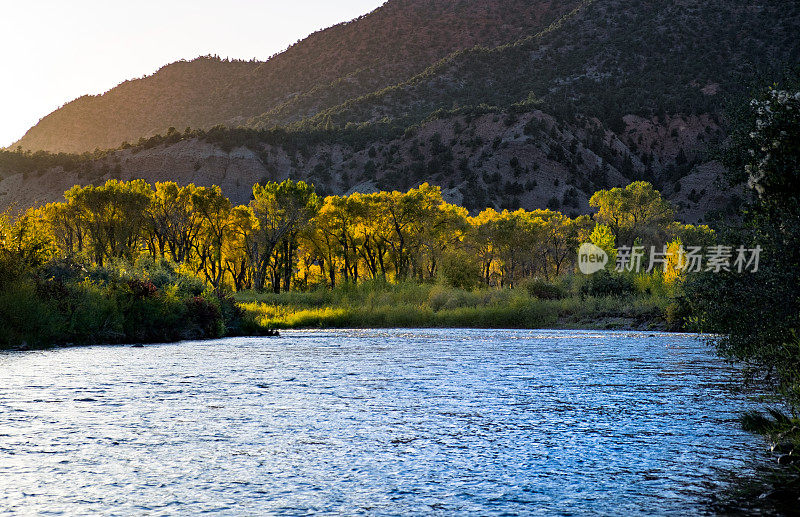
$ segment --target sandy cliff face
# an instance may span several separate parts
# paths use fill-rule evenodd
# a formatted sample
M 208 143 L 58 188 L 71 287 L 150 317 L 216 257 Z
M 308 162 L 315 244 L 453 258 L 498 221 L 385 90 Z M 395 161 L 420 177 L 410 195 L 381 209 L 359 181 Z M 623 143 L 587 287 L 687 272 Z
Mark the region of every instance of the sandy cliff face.
M 698 135 L 707 134 L 708 120 L 676 117 L 661 122 L 630 117 L 627 131 L 620 137 L 602 127 L 597 120 L 586 120 L 579 124 L 565 124 L 539 110 L 519 115 L 488 113 L 476 116 L 452 116 L 431 120 L 403 136 L 356 149 L 344 144 L 321 143 L 301 152 L 288 151 L 284 147 L 262 144 L 255 148 L 237 147 L 229 151 L 197 138 L 185 139 L 171 145 L 119 150 L 74 172 L 59 167 L 12 175 L 0 181 L 0 206 L 26 207 L 62 199 L 63 192 L 75 184 L 98 184 L 112 178 L 128 180 L 141 178 L 149 182 L 174 181 L 180 184 L 219 185 L 234 204 L 248 203 L 253 183 L 294 178 L 314 183 L 322 194 L 341 194 L 355 191 L 404 190 L 426 181 L 441 186 L 448 200 L 477 211 L 490 205 L 499 208 L 556 208 L 571 215 L 591 212 L 587 199 L 598 189 L 622 186 L 646 174 L 665 174 L 665 166 L 684 145 L 695 146 Z M 710 210 L 724 209 L 730 197 L 714 185 L 723 170 L 718 164 L 699 161 L 688 163 L 681 187 L 667 186 L 664 193 L 678 204 L 678 212 L 685 221 L 697 222 Z M 652 158 L 645 164 L 631 147 L 645 148 L 652 143 Z

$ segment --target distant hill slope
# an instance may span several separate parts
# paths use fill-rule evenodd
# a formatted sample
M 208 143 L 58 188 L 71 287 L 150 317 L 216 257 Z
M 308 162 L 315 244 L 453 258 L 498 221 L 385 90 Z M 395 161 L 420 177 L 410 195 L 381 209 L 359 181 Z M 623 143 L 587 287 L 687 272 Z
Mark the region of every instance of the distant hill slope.
M 161 132 L 172 126 L 182 130 L 186 126 L 205 128 L 218 124 L 240 125 L 251 118 L 276 109 L 281 111 L 280 122 L 302 118 L 344 101 L 404 80 L 454 51 L 479 45 L 493 47 L 536 32 L 578 4 L 577 0 L 556 1 L 550 0 L 391 0 L 376 10 L 355 20 L 315 33 L 265 62 L 230 62 L 212 58 L 204 58 L 167 65 L 151 76 L 126 82 L 100 96 L 83 96 L 45 117 L 14 145 L 33 150 L 80 152 L 113 147 Z M 292 105 L 292 99 L 314 96 L 315 89 L 329 91 L 327 102 Z
M 613 128 L 623 129 L 622 117 L 631 114 L 646 117 L 680 113 L 687 114 L 717 113 L 726 98 L 745 92 L 759 76 L 768 77 L 783 65 L 800 63 L 800 3 L 793 0 L 724 0 L 712 2 L 694 2 L 682 0 L 583 0 L 577 8 L 537 35 L 494 49 L 469 49 L 455 54 L 402 83 L 349 101 L 315 115 L 310 124 L 319 127 L 378 120 L 387 117 L 416 123 L 438 109 L 484 104 L 506 106 L 527 100 L 552 113 L 598 117 Z
M 538 110 L 521 112 L 477 108 L 434 117 L 401 135 L 382 137 L 373 127 L 320 133 L 246 130 L 179 133 L 153 138 L 130 148 L 84 156 L 0 152 L 0 210 L 9 206 L 21 208 L 62 199 L 63 192 L 74 184 L 100 184 L 111 178 L 217 185 L 236 203 L 248 203 L 253 183 L 295 178 L 313 183 L 322 194 L 343 194 L 351 191 L 404 190 L 426 181 L 443 187 L 447 198 L 477 211 L 489 206 L 501 208 L 557 208 L 570 215 L 589 212 L 588 199 L 596 190 L 625 185 L 632 180 L 647 177 L 649 167 L 673 161 L 682 149 L 698 149 L 703 141 L 719 136 L 719 128 L 707 117 L 677 117 L 658 122 L 628 117 L 635 139 L 660 142 L 652 161 L 646 164 L 617 136 L 595 119 L 570 124 Z M 689 151 L 680 167 L 680 180 L 659 186 L 677 207 L 680 218 L 690 222 L 704 220 L 710 212 L 730 210 L 730 193 L 720 192 L 715 183 L 722 168 L 701 153 Z

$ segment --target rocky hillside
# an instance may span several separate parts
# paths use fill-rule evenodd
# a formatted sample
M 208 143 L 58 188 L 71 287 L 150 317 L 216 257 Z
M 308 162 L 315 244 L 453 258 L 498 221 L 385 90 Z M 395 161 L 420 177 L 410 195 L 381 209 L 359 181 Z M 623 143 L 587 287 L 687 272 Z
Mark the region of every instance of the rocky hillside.
M 81 152 L 116 147 L 123 141 L 135 142 L 141 137 L 148 137 L 172 127 L 208 128 L 216 124 L 237 125 L 265 113 L 279 113 L 275 120 L 282 122 L 300 119 L 347 100 L 404 80 L 455 51 L 479 45 L 493 47 L 539 31 L 577 4 L 577 0 L 555 1 L 498 0 L 482 1 L 456 0 L 392 0 L 374 11 L 355 20 L 315 33 L 265 62 L 224 61 L 209 57 L 167 65 L 151 76 L 126 82 L 102 95 L 81 97 L 45 117 L 12 147 L 57 152 Z
M 703 141 L 719 136 L 716 124 L 704 117 L 675 117 L 661 122 L 630 117 L 628 137 L 644 141 L 657 140 L 659 153 L 650 164 L 644 164 L 625 142 L 596 119 L 585 119 L 580 123 L 565 123 L 539 110 L 517 113 L 488 109 L 474 109 L 432 118 L 395 138 L 379 139 L 369 130 L 366 136 L 340 133 L 324 134 L 301 144 L 292 133 L 243 131 L 236 133 L 221 130 L 156 137 L 129 148 L 87 156 L 7 153 L 0 154 L 0 179 L 9 169 L 24 170 L 0 180 L 0 206 L 28 206 L 59 200 L 63 192 L 74 184 L 98 184 L 112 178 L 218 185 L 236 203 L 247 203 L 254 183 L 291 178 L 313 182 L 321 193 L 341 194 L 352 191 L 404 190 L 426 181 L 443 186 L 446 197 L 475 211 L 485 208 L 551 207 L 572 215 L 589 212 L 588 199 L 598 189 L 625 185 L 632 180 L 647 176 L 651 164 L 674 159 L 675 149 L 700 147 Z M 681 219 L 691 222 L 702 221 L 712 211 L 729 210 L 731 195 L 718 192 L 715 183 L 722 169 L 714 162 L 704 162 L 699 155 L 688 155 L 683 163 L 681 180 L 667 187 L 663 193 L 677 205 Z

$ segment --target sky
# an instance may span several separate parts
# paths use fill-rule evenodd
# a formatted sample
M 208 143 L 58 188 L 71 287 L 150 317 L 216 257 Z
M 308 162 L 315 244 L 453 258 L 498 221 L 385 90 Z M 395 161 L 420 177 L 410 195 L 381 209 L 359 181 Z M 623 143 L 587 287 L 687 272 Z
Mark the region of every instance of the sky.
M 162 66 L 175 61 L 209 54 L 232 58 L 264 60 L 315 31 L 370 12 L 386 0 L 298 0 L 284 1 L 228 0 L 140 0 L 135 2 L 111 0 L 32 0 L 9 2 L 4 0 L 0 6 L 0 146 L 9 146 L 46 115 L 68 102 L 82 95 L 103 93 L 125 80 L 150 75 Z

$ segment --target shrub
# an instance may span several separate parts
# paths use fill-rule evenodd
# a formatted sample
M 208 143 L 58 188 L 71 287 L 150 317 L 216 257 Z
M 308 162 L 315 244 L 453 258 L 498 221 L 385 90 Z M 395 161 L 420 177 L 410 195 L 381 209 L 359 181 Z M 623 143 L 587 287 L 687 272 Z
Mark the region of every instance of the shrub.
M 606 270 L 602 270 L 597 273 L 589 277 L 581 287 L 580 291 L 582 296 L 605 297 L 619 297 L 629 295 L 636 292 L 636 287 L 633 279 L 626 275 L 617 273 L 613 273 Z
M 199 330 L 199 335 L 196 337 L 220 337 L 224 335 L 225 329 L 219 305 L 215 303 L 210 299 L 199 296 L 195 296 L 186 300 L 187 316 L 189 322 Z
M 477 297 L 469 292 L 461 289 L 450 288 L 441 285 L 437 285 L 432 288 L 428 297 L 427 305 L 435 312 L 463 307 L 476 306 L 478 303 Z
M 6 284 L 0 292 L 0 349 L 5 345 L 17 346 L 22 345 L 37 347 L 48 345 L 62 333 L 64 324 L 54 301 L 42 301 L 33 285 L 20 283 L 12 285 Z
M 566 289 L 560 285 L 554 284 L 538 278 L 525 279 L 520 283 L 520 287 L 525 290 L 532 297 L 543 300 L 559 300 L 566 297 L 567 295 Z
M 252 316 L 245 314 L 233 299 L 206 288 L 201 280 L 183 273 L 172 264 L 164 261 L 144 260 L 132 265 L 122 262 L 109 264 L 101 268 L 86 269 L 68 260 L 57 260 L 34 268 L 24 267 L 0 255 L 0 271 L 8 280 L 0 285 L 0 348 L 18 346 L 44 347 L 59 344 L 78 344 L 175 341 L 179 339 L 220 337 L 226 334 L 270 334 Z

